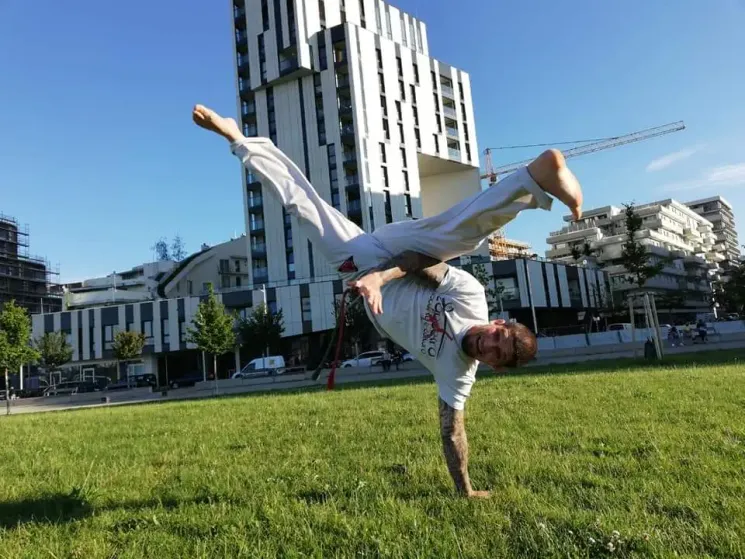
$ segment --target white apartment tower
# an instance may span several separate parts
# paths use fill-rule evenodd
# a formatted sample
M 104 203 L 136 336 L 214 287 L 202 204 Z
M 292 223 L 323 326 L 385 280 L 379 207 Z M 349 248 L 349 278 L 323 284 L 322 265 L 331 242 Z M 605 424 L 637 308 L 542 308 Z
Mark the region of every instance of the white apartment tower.
M 468 74 L 430 57 L 425 23 L 380 0 L 232 0 L 239 117 L 246 136 L 268 136 L 299 166 L 324 199 L 368 232 L 386 223 L 431 215 L 480 190 L 478 150 Z M 247 240 L 251 274 L 249 280 L 254 286 L 309 283 L 336 278 L 336 274 L 301 233 L 297 223 L 249 172 L 243 176 Z
M 686 206 L 709 221 L 713 224 L 713 231 L 716 236 L 717 242 L 716 249 L 723 254 L 728 262 L 735 264 L 739 262 L 740 256 L 740 248 L 732 205 L 720 195 L 688 202 Z

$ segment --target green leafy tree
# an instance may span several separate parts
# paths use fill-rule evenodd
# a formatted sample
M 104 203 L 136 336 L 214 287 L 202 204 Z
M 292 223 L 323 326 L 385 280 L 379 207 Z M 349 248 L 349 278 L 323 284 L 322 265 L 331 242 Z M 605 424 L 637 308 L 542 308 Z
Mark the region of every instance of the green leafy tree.
M 645 245 L 640 242 L 638 235 L 642 228 L 643 219 L 636 214 L 635 204 L 624 204 L 625 210 L 625 222 L 627 233 L 627 238 L 623 246 L 620 262 L 626 269 L 628 282 L 641 291 L 650 279 L 660 274 L 667 264 L 666 259 L 652 264 L 652 256 Z
M 71 361 L 73 353 L 72 347 L 68 344 L 66 334 L 61 332 L 47 332 L 35 340 L 34 344 L 39 353 L 39 362 L 48 374 L 57 370 L 62 366 Z
M 218 377 L 217 368 L 217 358 L 236 347 L 235 316 L 227 310 L 221 302 L 215 296 L 212 284 L 208 284 L 207 298 L 201 301 L 193 320 L 193 327 L 188 328 L 187 335 L 187 341 L 194 344 L 202 351 L 212 355 L 214 368 L 215 381 Z
M 250 358 L 262 356 L 266 350 L 270 356 L 278 354 L 282 335 L 285 329 L 282 309 L 273 314 L 268 307 L 262 303 L 257 306 L 249 316 L 241 321 L 238 327 L 242 345 L 248 349 Z
M 473 267 L 472 275 L 484 286 L 489 310 L 490 313 L 495 312 L 503 313 L 503 295 L 506 287 L 500 282 L 492 282 L 492 280 L 483 264 L 478 264 Z
M 30 318 L 26 310 L 16 305 L 15 300 L 5 304 L 0 312 L 0 369 L 4 371 L 5 388 L 9 392 L 9 371 L 18 372 L 22 365 L 37 362 L 40 353 L 31 345 L 31 334 L 32 330 Z M 6 393 L 7 406 L 9 406 L 9 393 Z
M 720 307 L 730 312 L 736 312 L 742 314 L 745 312 L 745 266 L 741 265 L 728 271 L 727 280 L 717 285 L 714 292 L 714 300 L 718 303 Z
M 118 331 L 115 335 L 112 347 L 114 353 L 117 360 L 117 378 L 121 378 L 120 371 L 120 366 L 121 362 L 127 363 L 127 362 L 137 358 L 141 355 L 146 339 L 143 333 L 131 331 Z

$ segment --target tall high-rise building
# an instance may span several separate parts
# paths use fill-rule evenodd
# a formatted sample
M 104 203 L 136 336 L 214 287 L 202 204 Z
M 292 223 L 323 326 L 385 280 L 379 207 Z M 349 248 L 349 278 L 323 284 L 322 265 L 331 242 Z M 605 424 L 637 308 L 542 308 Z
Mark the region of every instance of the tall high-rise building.
M 465 72 L 430 57 L 425 23 L 380 0 L 232 0 L 233 11 L 238 112 L 245 136 L 267 136 L 297 164 L 325 200 L 368 232 L 387 223 L 433 215 L 480 189 L 478 151 L 469 77 Z M 243 178 L 250 284 L 276 286 L 333 279 L 336 274 L 300 231 L 297 222 L 249 171 Z
M 721 196 L 714 196 L 708 198 L 687 202 L 686 206 L 712 223 L 717 242 L 716 249 L 723 254 L 728 262 L 739 263 L 740 249 L 732 205 Z
M 45 259 L 29 255 L 29 233 L 28 226 L 22 225 L 13 217 L 0 214 L 0 306 L 4 303 L 12 300 L 32 313 L 45 312 L 55 312 L 60 310 L 62 303 L 60 286 L 54 281 L 58 275 L 58 271 L 50 269 L 49 263 Z

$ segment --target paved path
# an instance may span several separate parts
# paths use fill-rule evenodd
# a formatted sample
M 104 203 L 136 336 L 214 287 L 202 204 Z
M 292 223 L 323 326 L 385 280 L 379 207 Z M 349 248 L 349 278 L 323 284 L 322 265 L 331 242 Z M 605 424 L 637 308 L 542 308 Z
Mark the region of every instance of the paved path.
M 318 381 L 313 381 L 303 374 L 296 374 L 240 380 L 220 380 L 216 392 L 214 382 L 200 383 L 195 387 L 169 390 L 164 394 L 159 390 L 154 392 L 147 388 L 108 392 L 99 392 L 73 395 L 23 399 L 11 402 L 10 414 L 18 414 L 47 412 L 86 408 L 105 407 L 152 402 L 174 401 L 261 392 L 315 388 L 324 388 L 327 370 Z M 431 374 L 417 362 L 406 363 L 399 371 L 382 372 L 379 368 L 351 368 L 338 370 L 336 380 L 338 385 L 422 377 L 431 378 Z M 581 362 L 638 357 L 642 354 L 639 347 L 633 348 L 630 343 L 616 346 L 607 346 L 605 351 L 592 353 L 578 354 L 574 352 L 542 358 L 530 364 L 529 367 Z M 677 354 L 745 348 L 745 341 L 732 341 L 665 349 L 665 354 Z M 0 416 L 4 413 L 5 402 L 0 402 Z M 108 401 L 101 400 L 108 397 Z

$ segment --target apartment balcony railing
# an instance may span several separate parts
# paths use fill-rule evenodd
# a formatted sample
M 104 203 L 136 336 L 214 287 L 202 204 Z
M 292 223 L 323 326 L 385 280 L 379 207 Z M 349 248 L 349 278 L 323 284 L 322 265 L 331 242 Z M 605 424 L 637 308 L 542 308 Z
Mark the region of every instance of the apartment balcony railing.
M 254 221 L 250 222 L 250 231 L 253 232 L 263 231 L 264 229 L 264 224 L 263 220 L 256 220 L 258 221 Z
M 458 149 L 448 147 L 448 154 L 451 159 L 461 159 L 461 151 Z
M 457 119 L 457 111 L 453 108 L 450 107 L 444 104 L 443 108 L 443 112 L 445 115 L 450 117 L 454 119 Z
M 252 197 L 248 199 L 248 205 L 249 209 L 257 209 L 262 207 L 263 205 L 263 197 L 259 196 L 257 197 Z
M 347 203 L 347 208 L 349 212 L 361 212 L 361 200 L 352 200 Z
M 346 187 L 359 185 L 359 176 L 355 174 L 356 175 L 349 175 L 345 176 L 344 182 Z
M 441 83 L 441 90 L 443 94 L 453 99 L 455 99 L 454 89 L 450 86 L 445 85 Z
M 342 159 L 344 163 L 351 163 L 356 161 L 357 159 L 356 152 L 352 151 L 344 151 L 343 154 Z
M 345 125 L 340 127 L 340 131 L 342 135 L 352 135 L 355 133 L 354 126 L 352 125 Z
M 448 137 L 457 138 L 459 137 L 459 131 L 457 128 L 451 127 L 446 126 L 446 133 Z

